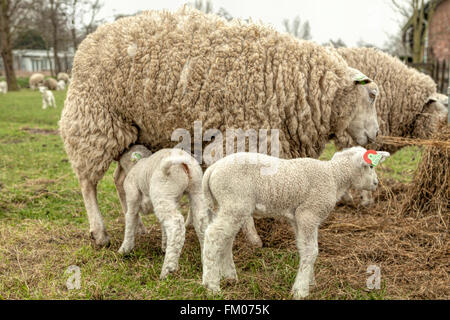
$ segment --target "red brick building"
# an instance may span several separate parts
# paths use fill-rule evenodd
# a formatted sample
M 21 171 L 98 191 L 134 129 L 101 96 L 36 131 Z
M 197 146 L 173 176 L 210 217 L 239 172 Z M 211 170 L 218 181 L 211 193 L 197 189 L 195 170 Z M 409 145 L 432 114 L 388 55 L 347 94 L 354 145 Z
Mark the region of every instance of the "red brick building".
M 428 35 L 428 53 L 431 57 L 440 61 L 444 60 L 449 61 L 450 59 L 450 0 L 441 0 L 437 2 L 435 10 L 428 27 L 429 30 Z

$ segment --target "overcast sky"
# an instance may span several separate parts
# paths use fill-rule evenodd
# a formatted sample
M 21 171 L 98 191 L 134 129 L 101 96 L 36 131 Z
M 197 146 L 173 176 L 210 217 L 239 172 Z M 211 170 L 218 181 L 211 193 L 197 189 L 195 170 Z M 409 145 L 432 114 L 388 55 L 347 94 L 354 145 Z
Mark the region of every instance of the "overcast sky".
M 303 21 L 309 20 L 313 40 L 321 44 L 326 42 L 330 39 L 336 40 L 340 38 L 349 46 L 355 46 L 359 39 L 382 48 L 390 34 L 396 33 L 399 29 L 399 15 L 392 9 L 391 0 L 212 0 L 215 12 L 222 6 L 234 17 L 246 18 L 250 17 L 255 21 L 260 20 L 273 26 L 280 31 L 284 31 L 282 23 L 285 18 L 293 19 L 298 14 Z M 158 10 L 163 9 L 176 10 L 189 0 L 104 0 L 103 17 L 111 21 L 116 14 L 130 14 L 140 10 Z

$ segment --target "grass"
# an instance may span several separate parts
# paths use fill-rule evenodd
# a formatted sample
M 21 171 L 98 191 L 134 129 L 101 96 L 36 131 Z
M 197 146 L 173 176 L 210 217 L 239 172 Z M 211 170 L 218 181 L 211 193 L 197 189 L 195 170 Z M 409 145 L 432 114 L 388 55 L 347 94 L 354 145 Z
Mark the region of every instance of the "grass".
M 114 163 L 99 185 L 99 204 L 112 241 L 111 247 L 100 249 L 94 247 L 88 236 L 88 223 L 79 187 L 56 130 L 66 92 L 54 92 L 58 108 L 42 110 L 40 93 L 27 90 L 0 95 L 0 299 L 290 299 L 290 289 L 294 281 L 298 265 L 298 257 L 292 236 L 287 240 L 262 238 L 267 246 L 260 249 L 250 249 L 240 234 L 234 250 L 236 265 L 240 279 L 238 283 L 222 282 L 222 294 L 211 296 L 201 285 L 201 270 L 199 246 L 193 229 L 188 229 L 186 243 L 180 261 L 180 271 L 161 282 L 159 276 L 164 257 L 160 248 L 161 242 L 160 228 L 153 216 L 144 216 L 144 222 L 149 230 L 149 234 L 138 238 L 136 249 L 130 257 L 125 258 L 117 254 L 123 235 L 123 218 L 113 182 Z M 407 287 L 399 294 L 384 283 L 381 290 L 367 291 L 365 265 L 354 268 L 358 280 L 341 275 L 328 259 L 337 255 L 327 252 L 333 247 L 324 242 L 316 266 L 318 287 L 312 290 L 311 299 L 383 299 L 412 297 Z M 380 177 L 401 182 L 409 182 L 420 160 L 420 150 L 416 148 L 406 148 L 396 154 L 380 168 Z M 67 290 L 66 282 L 70 276 L 66 271 L 72 264 L 81 268 L 81 289 Z M 330 143 L 322 158 L 330 158 L 334 151 L 334 146 Z M 186 214 L 188 204 L 183 199 L 182 210 Z M 357 265 L 356 261 L 349 259 L 350 264 Z

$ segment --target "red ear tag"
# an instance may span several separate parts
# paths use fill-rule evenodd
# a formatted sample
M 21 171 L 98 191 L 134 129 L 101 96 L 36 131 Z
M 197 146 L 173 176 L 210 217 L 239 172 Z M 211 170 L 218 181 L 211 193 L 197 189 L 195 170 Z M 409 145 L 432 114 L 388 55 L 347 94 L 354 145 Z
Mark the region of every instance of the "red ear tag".
M 373 155 L 377 156 L 377 152 L 374 150 L 369 150 L 364 154 L 364 158 L 365 162 L 369 164 L 370 165 L 377 165 L 375 164 L 374 164 L 372 160 L 373 160 L 374 156 Z

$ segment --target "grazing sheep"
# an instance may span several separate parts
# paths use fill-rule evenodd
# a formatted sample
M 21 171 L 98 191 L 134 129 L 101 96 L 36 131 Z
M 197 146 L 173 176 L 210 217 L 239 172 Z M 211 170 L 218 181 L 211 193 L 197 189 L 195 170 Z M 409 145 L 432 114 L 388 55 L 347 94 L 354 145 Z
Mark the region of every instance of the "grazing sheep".
M 435 82 L 428 76 L 406 65 L 398 59 L 377 49 L 371 48 L 338 48 L 338 52 L 347 62 L 352 67 L 358 69 L 371 78 L 379 85 L 380 95 L 377 101 L 376 109 L 380 126 L 380 135 L 387 136 L 428 139 L 433 135 L 442 120 L 447 120 L 447 110 L 439 100 Z M 358 144 L 347 134 L 337 137 L 337 147 L 343 148 Z M 401 146 L 385 145 L 377 142 L 376 146 L 392 153 L 402 148 Z
M 350 188 L 362 190 L 375 190 L 379 183 L 374 168 L 375 162 L 382 161 L 390 155 L 386 152 L 378 152 L 378 161 L 366 162 L 365 157 L 367 150 L 361 147 L 355 147 L 335 154 L 331 161 L 321 161 L 309 158 L 303 158 L 291 160 L 284 160 L 256 153 L 237 153 L 218 161 L 207 169 L 202 182 L 204 195 L 211 209 L 217 203 L 218 210 L 212 221 L 206 229 L 203 247 L 203 285 L 215 292 L 220 291 L 220 277 L 237 280 L 237 276 L 232 254 L 232 249 L 234 238 L 247 219 L 252 215 L 257 218 L 270 217 L 286 218 L 294 228 L 300 257 L 300 265 L 292 291 L 295 299 L 306 297 L 309 293 L 309 286 L 315 284 L 313 266 L 318 253 L 317 235 L 319 226 L 327 217 L 339 198 Z M 270 166 L 277 168 L 273 175 L 263 174 L 263 169 Z
M 44 86 L 48 88 L 49 90 L 56 91 L 58 88 L 58 83 L 55 79 L 51 78 L 48 78 L 44 80 Z
M 66 84 L 63 80 L 59 80 L 57 83 L 57 90 L 60 91 L 64 90 L 66 85 Z
M 127 254 L 134 248 L 136 231 L 138 226 L 139 212 L 146 214 L 154 210 L 156 216 L 161 224 L 163 236 L 163 247 L 166 252 L 160 278 L 164 279 L 169 273 L 177 270 L 179 257 L 185 241 L 185 230 L 184 219 L 178 208 L 178 202 L 186 191 L 188 195 L 191 208 L 191 213 L 194 225 L 202 248 L 204 232 L 209 221 L 207 211 L 205 210 L 201 186 L 203 173 L 201 168 L 197 161 L 184 151 L 180 149 L 164 149 L 146 158 L 140 160 L 141 156 L 133 148 L 121 157 L 120 164 L 126 161 L 131 164 L 133 157 L 137 160 L 136 164 L 130 168 L 123 183 L 125 196 L 126 221 L 124 241 L 118 253 Z
M 69 83 L 70 79 L 69 75 L 66 73 L 60 72 L 62 73 L 58 73 L 57 78 L 58 81 L 63 81 L 67 84 Z
M 40 88 L 39 86 L 39 91 L 40 91 L 42 95 L 42 99 L 43 105 L 42 107 L 44 110 L 48 108 L 49 106 L 52 107 L 56 108 L 56 105 L 54 96 L 52 92 L 46 87 L 41 86 Z
M 8 85 L 6 81 L 0 81 L 0 93 L 6 94 L 8 91 Z
M 39 73 L 36 73 L 32 75 L 29 80 L 29 85 L 32 90 L 36 90 L 37 89 L 44 84 L 44 75 Z
M 431 138 L 439 126 L 447 121 L 447 115 L 448 111 L 441 100 L 443 95 L 439 95 L 436 91 L 436 84 L 430 77 L 406 65 L 398 59 L 374 48 L 338 48 L 338 52 L 347 62 L 352 67 L 357 68 L 370 77 L 379 85 L 380 95 L 377 101 L 377 113 L 380 126 L 380 135 L 385 136 L 426 139 Z M 342 136 L 338 136 L 336 145 L 340 149 L 352 146 L 357 144 L 347 133 Z M 368 147 L 382 149 L 394 153 L 403 147 L 377 143 Z M 361 192 L 362 206 L 367 206 L 373 203 L 372 192 Z M 346 194 L 344 202 L 352 202 L 351 194 Z
M 356 70 L 348 67 L 345 61 L 335 52 L 308 41 L 301 41 L 287 34 L 281 34 L 269 27 L 236 21 L 231 22 L 214 15 L 208 15 L 185 6 L 176 13 L 151 11 L 118 20 L 100 27 L 82 42 L 75 56 L 71 81 L 60 123 L 60 129 L 66 151 L 79 180 L 90 225 L 91 234 L 99 245 L 107 245 L 109 241 L 96 197 L 96 186 L 113 160 L 117 159 L 131 144 L 141 144 L 153 149 L 169 148 L 177 144 L 170 139 L 176 128 L 190 129 L 192 136 L 194 120 L 202 121 L 204 130 L 217 129 L 223 132 L 228 128 L 255 129 L 279 129 L 281 158 L 303 156 L 319 157 L 329 139 L 346 131 L 362 145 L 375 139 L 378 129 L 374 104 L 378 93 L 376 84 Z

